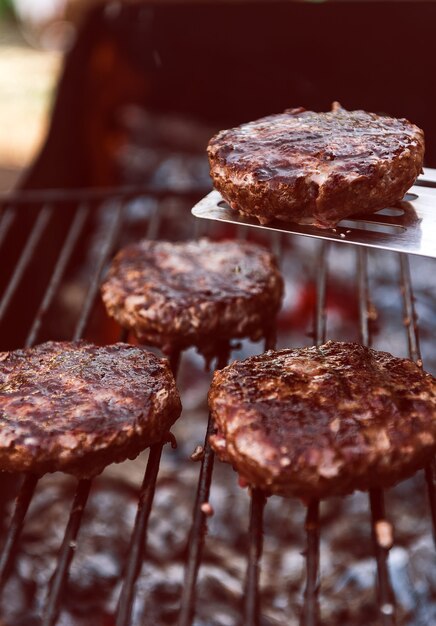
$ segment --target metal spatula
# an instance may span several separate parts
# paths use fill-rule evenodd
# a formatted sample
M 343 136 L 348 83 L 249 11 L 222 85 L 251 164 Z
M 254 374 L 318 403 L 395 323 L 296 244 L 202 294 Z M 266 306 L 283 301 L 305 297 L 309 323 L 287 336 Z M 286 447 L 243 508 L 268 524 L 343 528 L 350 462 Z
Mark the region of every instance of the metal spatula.
M 230 208 L 217 191 L 213 191 L 200 201 L 192 210 L 193 215 L 200 218 L 245 225 L 260 228 L 359 245 L 436 258 L 436 169 L 425 168 L 423 173 L 405 196 L 403 200 L 394 207 L 388 207 L 371 215 L 360 218 L 355 216 L 351 219 L 343 220 L 334 228 L 326 229 L 293 223 L 286 223 L 277 220 L 266 225 L 261 225 L 256 218 L 241 215 Z

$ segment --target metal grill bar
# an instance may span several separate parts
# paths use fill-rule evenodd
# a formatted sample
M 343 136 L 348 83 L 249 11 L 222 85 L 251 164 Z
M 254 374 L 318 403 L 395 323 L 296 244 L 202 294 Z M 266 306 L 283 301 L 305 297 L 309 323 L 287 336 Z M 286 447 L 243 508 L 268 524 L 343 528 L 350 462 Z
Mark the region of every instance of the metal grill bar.
M 390 580 L 388 566 L 388 556 L 390 547 L 382 546 L 378 538 L 377 528 L 380 522 L 386 523 L 385 515 L 384 496 L 382 489 L 371 489 L 369 493 L 371 516 L 372 538 L 377 566 L 378 584 L 378 605 L 383 626 L 393 626 L 395 622 L 395 603 L 394 595 Z M 358 290 L 359 294 L 360 340 L 363 345 L 370 346 L 372 341 L 369 323 L 371 312 L 371 303 L 369 293 L 368 266 L 368 255 L 366 249 L 358 249 L 357 256 Z
M 50 205 L 45 205 L 39 214 L 36 220 L 31 233 L 26 243 L 7 287 L 4 293 L 0 306 L 0 322 L 8 308 L 18 286 L 28 266 L 34 255 L 36 248 L 52 214 L 53 207 Z
M 420 367 L 422 367 L 422 362 L 419 337 L 417 318 L 414 302 L 414 298 L 410 272 L 410 267 L 407 255 L 403 254 L 398 255 L 400 266 L 400 287 L 403 301 L 404 321 L 408 340 L 409 356 Z
M 2 551 L 0 559 L 0 590 L 2 590 L 7 579 L 15 552 L 18 540 L 20 536 L 24 519 L 35 490 L 38 480 L 38 476 L 31 474 L 27 474 L 24 478 L 21 488 L 17 497 L 12 519 L 10 523 L 9 528 Z
M 410 270 L 410 266 L 408 258 L 405 254 L 399 254 L 400 270 L 400 286 L 403 299 L 404 324 L 406 329 L 408 341 L 409 353 L 410 358 L 415 361 L 420 368 L 423 364 L 421 354 L 419 336 L 418 318 L 416 312 Z M 425 469 L 425 476 L 432 522 L 433 537 L 436 546 L 436 463 L 434 457 L 431 462 Z
M 12 207 L 7 207 L 2 214 L 0 220 L 0 246 L 2 245 L 16 217 L 16 213 Z
M 380 489 L 372 489 L 369 494 L 372 520 L 372 536 L 376 554 L 378 578 L 378 600 L 382 626 L 394 626 L 396 622 L 395 617 L 395 600 L 389 576 L 387 561 L 388 561 L 389 548 L 382 546 L 379 539 L 377 530 L 380 523 L 386 523 L 384 500 L 383 491 Z
M 80 316 L 73 335 L 73 341 L 79 340 L 83 335 L 86 329 L 92 309 L 100 284 L 101 277 L 106 263 L 113 248 L 120 230 L 123 215 L 124 203 L 120 200 L 118 200 L 114 211 L 114 215 L 105 236 L 105 240 L 102 246 L 96 265 L 95 271 L 88 290 L 85 301 L 82 307 Z
M 153 499 L 163 446 L 161 442 L 151 447 L 146 470 L 140 492 L 139 497 L 138 508 L 134 528 L 131 539 L 131 543 L 124 582 L 121 592 L 116 617 L 116 626 L 129 626 L 134 594 L 134 587 L 140 570 L 145 548 L 147 527 Z
M 202 461 L 196 498 L 194 508 L 194 516 L 188 542 L 188 556 L 187 558 L 178 624 L 180 626 L 190 626 L 194 617 L 196 594 L 196 583 L 207 527 L 207 516 L 202 510 L 202 503 L 208 503 L 215 456 L 209 442 L 209 437 L 213 434 L 214 428 L 214 424 L 211 415 L 209 414 L 207 427 L 203 450 L 204 454 Z
M 314 500 L 308 504 L 305 525 L 307 540 L 306 562 L 307 564 L 307 580 L 304 598 L 304 604 L 301 622 L 302 626 L 317 626 L 319 622 L 319 604 L 318 600 L 319 582 L 319 500 Z
M 70 228 L 68 234 L 57 261 L 52 275 L 39 308 L 37 312 L 25 343 L 25 347 L 31 347 L 36 341 L 44 316 L 50 307 L 61 281 L 72 254 L 84 225 L 88 211 L 87 205 L 83 205 L 79 207 Z
M 210 413 L 209 413 L 206 433 L 203 448 L 204 452 L 201 464 L 199 480 L 193 514 L 193 520 L 188 541 L 188 553 L 185 570 L 184 583 L 181 599 L 178 626 L 190 626 L 195 612 L 196 590 L 196 582 L 202 554 L 207 526 L 207 515 L 202 509 L 203 504 L 208 503 L 215 456 L 208 439 L 214 430 L 214 424 Z M 228 344 L 217 357 L 217 369 L 222 369 L 227 364 L 231 348 Z
M 316 294 L 315 323 L 314 324 L 314 337 L 315 345 L 318 347 L 326 342 L 326 295 L 327 273 L 327 266 L 329 246 L 326 242 L 321 242 L 318 255 L 317 263 L 318 273 L 317 271 Z
M 372 341 L 370 334 L 369 318 L 371 307 L 369 293 L 368 271 L 367 268 L 368 260 L 367 251 L 363 248 L 359 248 L 357 252 L 357 275 L 358 283 L 359 305 L 359 319 L 360 341 L 363 346 L 370 346 Z
M 260 601 L 259 588 L 260 560 L 262 555 L 263 545 L 263 513 L 266 502 L 266 494 L 259 489 L 251 488 L 250 514 L 250 518 L 248 534 L 248 540 L 249 546 L 244 599 L 243 608 L 244 626 L 258 626 L 260 617 Z M 275 323 L 265 332 L 264 351 L 275 349 L 276 345 L 276 325 Z
M 312 500 L 308 506 L 305 525 L 306 537 L 306 587 L 305 587 L 303 608 L 300 622 L 302 626 L 317 626 L 319 619 L 319 605 L 318 601 L 319 587 L 319 504 L 319 500 Z M 321 346 L 326 340 L 326 291 L 328 268 L 328 259 L 329 245 L 325 242 L 321 242 L 319 249 L 317 261 L 316 300 L 314 322 L 314 342 L 317 347 Z
M 252 489 L 251 497 L 249 534 L 248 561 L 244 601 L 244 626 L 259 626 L 260 622 L 260 598 L 258 590 L 258 583 L 260 571 L 259 561 L 262 555 L 263 541 L 263 513 L 266 500 L 265 493 L 259 489 Z
M 76 493 L 74 498 L 68 523 L 59 555 L 56 568 L 52 579 L 42 621 L 42 626 L 53 626 L 56 622 L 59 611 L 62 594 L 67 578 L 70 565 L 76 549 L 76 540 L 80 527 L 83 513 L 88 497 L 92 482 L 90 479 L 83 479 L 78 482 Z

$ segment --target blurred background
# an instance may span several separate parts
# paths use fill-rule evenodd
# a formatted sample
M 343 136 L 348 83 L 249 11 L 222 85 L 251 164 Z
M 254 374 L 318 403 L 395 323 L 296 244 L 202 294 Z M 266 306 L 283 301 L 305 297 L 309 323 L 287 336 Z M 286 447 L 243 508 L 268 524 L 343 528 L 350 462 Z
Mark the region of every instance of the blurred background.
M 294 106 L 326 110 L 334 99 L 346 106 L 407 117 L 425 129 L 427 138 L 426 166 L 436 164 L 434 109 L 436 104 L 431 61 L 436 4 L 432 2 L 294 2 L 290 1 L 140 2 L 57 0 L 0 0 L 0 115 L 5 131 L 0 136 L 0 188 L 4 190 L 16 185 L 44 188 L 53 187 L 104 186 L 149 182 L 172 187 L 209 186 L 204 148 L 211 134 L 219 129 Z
M 408 118 L 426 130 L 426 166 L 436 167 L 436 95 L 433 66 L 436 2 L 355 2 L 231 1 L 158 1 L 0 0 L 0 191 L 25 188 L 3 200 L 0 227 L 0 335 L 2 351 L 47 340 L 82 336 L 102 345 L 119 340 L 120 328 L 106 315 L 99 297 L 99 285 L 115 250 L 143 237 L 177 240 L 207 235 L 215 239 L 243 236 L 272 247 L 280 260 L 286 283 L 286 296 L 278 322 L 278 347 L 309 345 L 314 341 L 314 313 L 323 274 L 326 281 L 327 338 L 355 341 L 360 339 L 359 314 L 366 307 L 374 347 L 407 357 L 416 314 L 403 306 L 407 292 L 419 316 L 424 368 L 436 373 L 434 259 L 410 258 L 414 294 L 403 287 L 409 261 L 394 254 L 375 251 L 368 255 L 369 294 L 362 285 L 363 260 L 350 245 L 332 245 L 327 258 L 317 239 L 276 236 L 269 232 L 194 219 L 189 209 L 211 189 L 205 148 L 214 131 L 294 106 L 326 111 L 336 99 L 349 109 L 359 108 Z M 138 581 L 132 625 L 168 626 L 177 623 L 187 541 L 199 468 L 188 459 L 203 438 L 207 419 L 206 395 L 211 377 L 193 349 L 183 356 L 179 381 L 185 413 L 175 429 L 179 448 L 164 454 L 150 526 L 147 553 Z M 113 626 L 145 456 L 112 469 L 96 482 L 61 608 L 58 626 Z M 324 503 L 322 511 L 322 622 L 327 626 L 365 626 L 379 624 L 374 587 L 375 573 L 366 496 L 360 495 Z M 217 463 L 210 498 L 216 512 L 211 521 L 198 586 L 197 626 L 237 626 L 246 566 L 248 503 L 229 467 Z M 35 626 L 42 611 L 65 527 L 74 486 L 62 477 L 46 477 L 29 509 L 20 549 L 0 603 L 1 624 Z M 436 623 L 436 582 L 430 520 L 422 475 L 388 493 L 388 508 L 395 520 L 395 546 L 391 553 L 390 570 L 397 598 L 398 626 L 426 626 Z M 263 626 L 298 625 L 304 577 L 304 507 L 299 503 L 271 497 L 267 511 L 262 572 Z M 0 520 L 7 526 L 8 489 L 14 491 L 14 481 L 0 473 Z M 262 350 L 263 346 L 245 341 L 232 352 L 237 359 Z M 67 192 L 30 191 L 66 188 Z
M 20 19 L 18 13 L 20 2 L 14 3 L 8 0 L 0 0 L 0 114 L 3 130 L 0 134 L 0 191 L 6 191 L 15 185 L 20 172 L 34 157 L 40 147 L 47 129 L 49 108 L 61 65 L 62 56 L 60 50 L 44 49 L 34 37 L 32 29 L 28 30 L 30 37 L 24 35 L 26 28 L 24 18 Z

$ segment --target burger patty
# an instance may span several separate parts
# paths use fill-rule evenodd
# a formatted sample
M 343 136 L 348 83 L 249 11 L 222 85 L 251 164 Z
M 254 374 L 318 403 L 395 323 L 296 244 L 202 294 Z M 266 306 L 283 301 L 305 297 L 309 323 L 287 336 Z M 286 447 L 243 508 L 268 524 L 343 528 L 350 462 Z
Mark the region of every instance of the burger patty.
M 295 495 L 306 499 L 348 494 L 356 489 L 365 490 L 374 487 L 387 487 L 411 475 L 429 461 L 436 449 L 436 380 L 408 359 L 402 359 L 355 344 L 331 341 L 319 347 L 273 351 L 235 363 L 215 373 L 209 396 L 209 404 L 218 432 L 211 437 L 211 444 L 222 460 L 228 461 L 252 485 L 272 493 L 286 496 Z
M 210 142 L 208 148 L 211 175 L 214 185 L 231 207 L 244 214 L 256 216 L 263 225 L 274 219 L 315 225 L 324 228 L 333 226 L 349 215 L 368 214 L 399 202 L 422 170 L 424 151 L 424 135 L 422 130 L 405 119 L 380 116 L 362 111 L 347 111 L 335 102 L 331 112 L 316 113 L 302 108 L 288 110 L 281 114 L 273 115 L 218 133 Z
M 258 340 L 272 324 L 279 309 L 283 291 L 283 281 L 273 256 L 262 246 L 242 241 L 227 241 L 215 242 L 203 240 L 176 243 L 144 241 L 131 245 L 120 251 L 114 260 L 102 289 L 102 296 L 109 315 L 115 318 L 123 327 L 133 330 L 141 341 L 161 348 L 166 352 L 195 345 L 203 354 L 215 354 L 223 342 L 235 338 L 247 337 Z
M 108 464 L 135 457 L 146 447 L 161 440 L 181 413 L 181 404 L 172 374 L 166 361 L 141 348 L 121 343 L 100 347 L 84 342 L 48 342 L 32 348 L 0 353 L 0 469 L 10 471 L 28 471 L 38 474 L 61 471 L 85 477 L 97 474 Z

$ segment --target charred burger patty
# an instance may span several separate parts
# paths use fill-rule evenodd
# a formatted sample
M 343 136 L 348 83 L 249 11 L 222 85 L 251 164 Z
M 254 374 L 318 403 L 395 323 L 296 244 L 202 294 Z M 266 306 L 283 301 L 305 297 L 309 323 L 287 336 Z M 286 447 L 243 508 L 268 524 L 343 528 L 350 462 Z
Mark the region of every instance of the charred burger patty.
M 294 495 L 307 499 L 347 494 L 356 489 L 366 490 L 372 487 L 389 486 L 411 475 L 429 461 L 436 449 L 436 380 L 408 359 L 402 359 L 352 343 L 329 342 L 320 347 L 271 351 L 233 364 L 215 373 L 209 396 L 209 403 L 218 433 L 211 437 L 211 444 L 221 458 L 231 463 L 250 484 L 275 494 Z
M 241 336 L 258 340 L 274 320 L 280 306 L 283 289 L 283 281 L 273 256 L 262 246 L 242 241 L 228 241 L 214 242 L 204 239 L 179 243 L 144 241 L 129 246 L 120 251 L 114 260 L 102 289 L 102 296 L 108 313 L 124 327 L 133 330 L 140 340 L 159 347 L 166 351 L 195 346 L 202 352 L 214 353 L 221 343 Z
M 0 469 L 10 471 L 28 471 L 40 474 L 59 470 L 82 477 L 97 474 L 108 464 L 135 457 L 146 447 L 161 440 L 180 414 L 181 404 L 172 374 L 166 361 L 157 357 L 144 349 L 121 343 L 104 347 L 98 347 L 88 343 L 48 342 L 32 348 L 0 353 Z
M 319 113 L 298 109 L 290 109 L 281 114 L 273 115 L 219 133 L 209 142 L 208 151 L 212 179 L 215 187 L 232 208 L 248 215 L 256 216 L 262 224 L 275 219 L 316 225 L 323 227 L 333 226 L 346 216 L 371 213 L 400 201 L 422 170 L 424 151 L 424 135 L 422 130 L 405 119 L 386 117 L 363 111 L 347 111 L 334 102 L 332 111 Z

